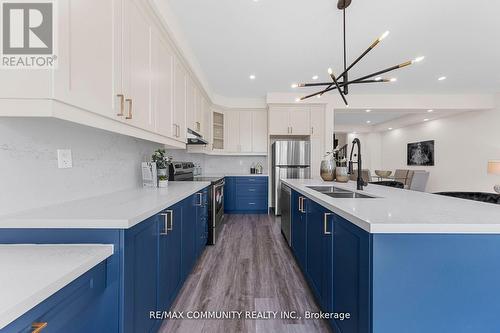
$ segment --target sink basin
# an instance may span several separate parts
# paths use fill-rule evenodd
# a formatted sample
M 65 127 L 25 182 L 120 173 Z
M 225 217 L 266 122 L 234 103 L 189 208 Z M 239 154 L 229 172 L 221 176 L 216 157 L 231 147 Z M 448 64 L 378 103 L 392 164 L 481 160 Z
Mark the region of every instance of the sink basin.
M 342 189 L 332 186 L 310 186 L 307 188 L 323 193 L 354 193 L 350 191 Z
M 368 198 L 372 198 L 374 197 L 363 194 L 342 189 L 332 186 L 308 186 L 308 188 L 319 192 L 334 198 L 361 198 L 363 199 Z
M 359 198 L 363 199 L 370 198 L 375 198 L 364 194 L 352 192 L 348 192 L 346 193 L 322 193 L 331 197 L 336 198 Z

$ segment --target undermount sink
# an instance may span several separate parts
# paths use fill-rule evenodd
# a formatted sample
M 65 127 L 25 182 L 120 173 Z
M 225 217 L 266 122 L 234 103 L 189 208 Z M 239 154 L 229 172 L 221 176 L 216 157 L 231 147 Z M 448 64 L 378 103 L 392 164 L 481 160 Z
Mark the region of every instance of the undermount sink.
M 374 197 L 367 195 L 343 189 L 338 188 L 333 186 L 309 186 L 308 188 L 329 196 L 335 198 L 363 198 L 361 199 L 370 198 L 374 198 Z

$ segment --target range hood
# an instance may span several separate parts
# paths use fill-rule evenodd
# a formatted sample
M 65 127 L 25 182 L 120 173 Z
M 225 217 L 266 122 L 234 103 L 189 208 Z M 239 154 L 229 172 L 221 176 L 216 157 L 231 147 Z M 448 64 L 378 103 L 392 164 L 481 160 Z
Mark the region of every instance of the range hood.
M 193 130 L 188 128 L 187 131 L 187 145 L 207 145 L 208 143 L 203 137 L 202 135 Z

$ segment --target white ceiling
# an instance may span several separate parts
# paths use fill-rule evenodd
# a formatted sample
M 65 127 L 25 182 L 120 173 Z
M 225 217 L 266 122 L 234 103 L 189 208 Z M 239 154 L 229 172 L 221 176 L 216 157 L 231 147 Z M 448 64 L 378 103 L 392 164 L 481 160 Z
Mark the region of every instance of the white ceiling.
M 327 80 L 326 69 L 331 66 L 338 73 L 342 70 L 341 45 L 341 12 L 336 9 L 337 0 L 167 0 L 214 93 L 233 98 L 263 98 L 267 92 L 291 92 L 290 83 L 301 81 L 309 81 L 313 75 L 320 75 L 320 79 Z M 352 76 L 368 74 L 422 55 L 427 57 L 422 63 L 401 70 L 391 75 L 398 78 L 398 82 L 391 84 L 377 84 L 352 86 L 352 93 L 388 94 L 417 93 L 494 93 L 500 91 L 500 1 L 484 0 L 354 0 L 348 10 L 348 57 L 353 60 L 387 29 L 392 33 L 358 65 Z M 447 80 L 438 83 L 437 78 L 443 75 L 448 76 Z M 256 81 L 249 80 L 249 74 L 256 74 Z

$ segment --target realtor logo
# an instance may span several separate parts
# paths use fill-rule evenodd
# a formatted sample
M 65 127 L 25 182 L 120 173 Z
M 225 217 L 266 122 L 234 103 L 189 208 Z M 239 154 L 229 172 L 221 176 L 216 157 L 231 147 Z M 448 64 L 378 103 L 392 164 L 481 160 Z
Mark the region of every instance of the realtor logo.
M 54 29 L 55 17 L 54 2 L 50 0 L 46 1 L 42 1 L 32 0 L 28 2 L 20 0 L 1 0 L 2 20 L 2 55 L 1 64 L 2 68 L 54 68 L 56 58 L 55 51 L 55 34 Z

